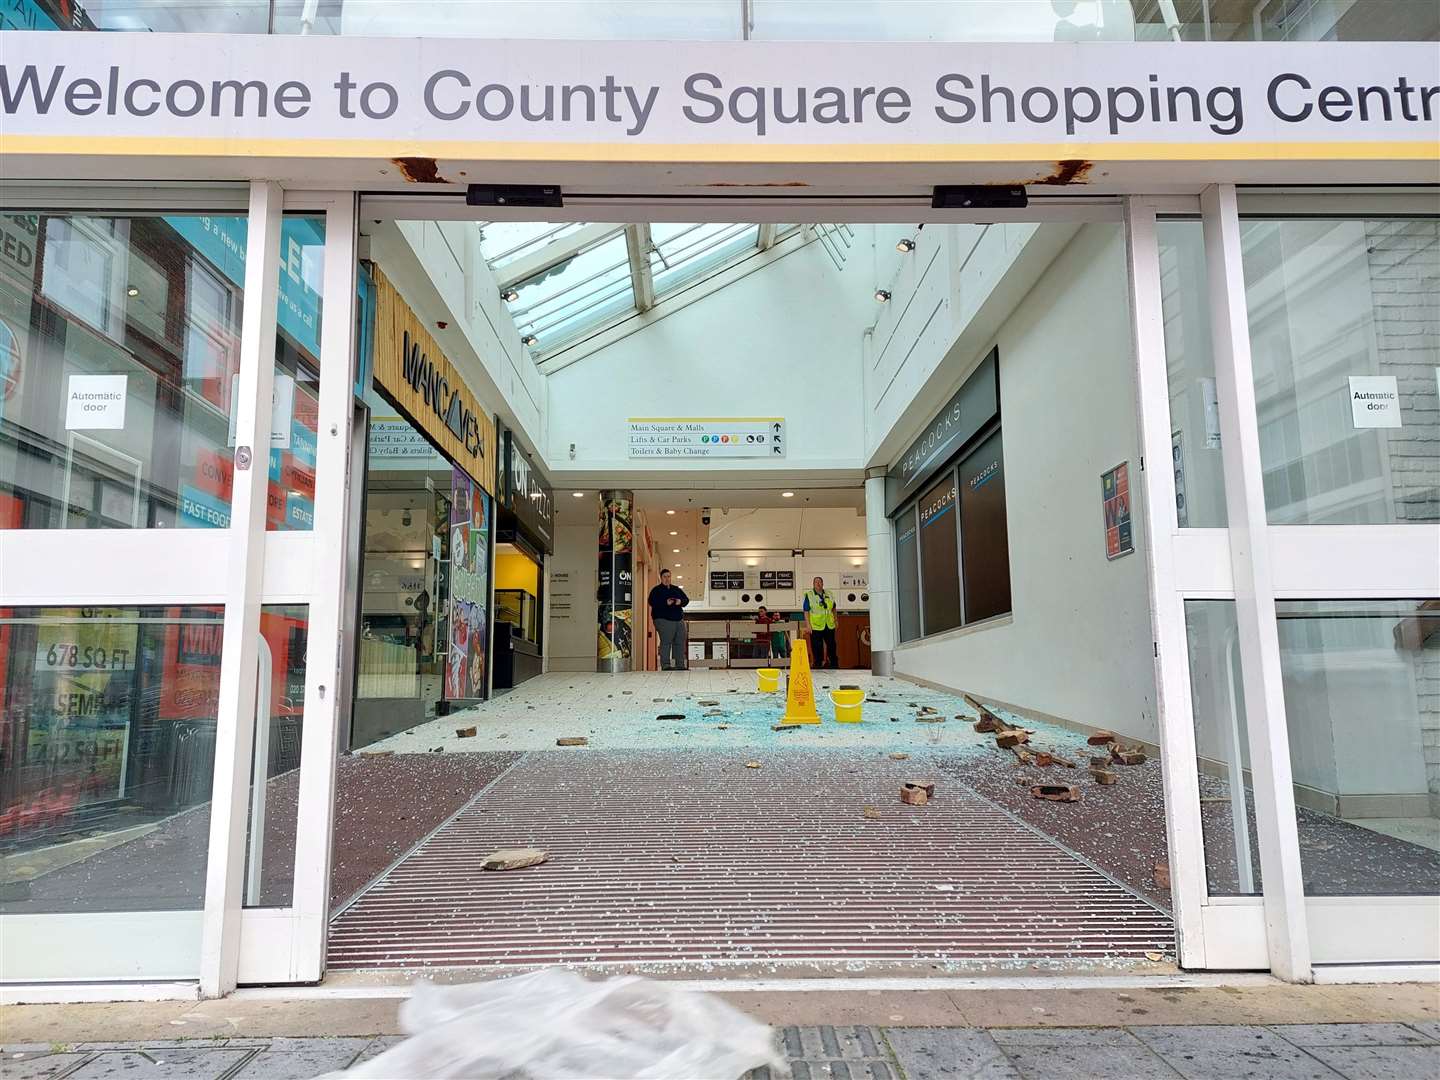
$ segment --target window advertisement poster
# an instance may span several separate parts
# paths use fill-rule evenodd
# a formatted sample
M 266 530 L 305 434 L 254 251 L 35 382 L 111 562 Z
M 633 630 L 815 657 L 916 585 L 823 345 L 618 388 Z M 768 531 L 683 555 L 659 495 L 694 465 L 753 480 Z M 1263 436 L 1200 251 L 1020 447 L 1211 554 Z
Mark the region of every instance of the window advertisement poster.
M 1106 559 L 1113 560 L 1134 552 L 1128 471 L 1128 461 L 1122 463 L 1102 474 L 1102 500 L 1105 534 Z
M 23 760 L 27 779 L 38 783 L 44 797 L 30 793 L 29 806 L 43 806 L 58 822 L 78 807 L 126 795 L 127 747 L 136 703 L 139 625 L 122 610 L 100 608 L 50 609 L 35 620 L 32 670 L 28 679 L 16 678 L 16 687 L 24 687 L 29 702 L 9 701 L 6 710 L 29 719 L 14 751 Z
M 450 518 L 450 609 L 448 622 L 449 650 L 445 668 L 444 697 L 449 700 L 482 698 L 485 694 L 486 678 L 488 578 L 491 510 L 489 497 L 467 473 L 453 467 Z
M 1010 612 L 1012 608 L 1003 440 L 1003 431 L 997 430 L 971 451 L 959 465 L 961 531 L 963 555 L 963 579 L 965 620 L 967 624 Z
M 948 472 L 921 496 L 919 503 L 919 539 L 921 570 L 925 584 L 924 603 L 924 633 L 928 635 L 957 627 L 962 623 L 959 545 L 956 514 L 958 494 L 955 472 Z

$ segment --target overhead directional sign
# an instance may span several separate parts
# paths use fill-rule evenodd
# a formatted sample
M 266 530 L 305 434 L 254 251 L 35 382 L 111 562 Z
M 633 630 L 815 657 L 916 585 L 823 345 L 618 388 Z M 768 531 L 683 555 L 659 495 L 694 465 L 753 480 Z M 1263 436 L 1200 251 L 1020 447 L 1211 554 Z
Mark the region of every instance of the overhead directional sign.
M 784 457 L 786 452 L 785 420 L 779 417 L 718 418 L 714 417 L 633 417 L 628 419 L 630 457 L 650 459 L 743 458 L 764 457 L 773 459 Z

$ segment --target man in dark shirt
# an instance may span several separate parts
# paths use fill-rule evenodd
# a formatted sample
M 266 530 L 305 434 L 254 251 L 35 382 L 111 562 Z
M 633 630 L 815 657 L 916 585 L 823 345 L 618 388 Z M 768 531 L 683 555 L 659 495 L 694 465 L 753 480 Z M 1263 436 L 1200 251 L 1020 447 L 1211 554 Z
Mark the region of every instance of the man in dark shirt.
M 660 583 L 653 587 L 648 596 L 651 618 L 659 638 L 659 657 L 661 670 L 684 670 L 687 666 L 684 616 L 683 609 L 691 601 L 682 589 L 672 584 L 670 569 L 661 569 Z

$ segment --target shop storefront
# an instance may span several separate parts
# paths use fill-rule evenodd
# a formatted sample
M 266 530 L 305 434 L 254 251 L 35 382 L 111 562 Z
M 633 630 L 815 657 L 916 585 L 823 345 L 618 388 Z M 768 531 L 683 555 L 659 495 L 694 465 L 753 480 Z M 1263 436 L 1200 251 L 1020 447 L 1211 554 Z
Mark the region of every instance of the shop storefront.
M 405 700 L 420 719 L 488 696 L 497 611 L 512 634 L 512 682 L 544 651 L 544 622 L 544 471 L 582 473 L 603 495 L 596 596 L 601 665 L 632 667 L 631 461 L 595 452 L 589 430 L 548 431 L 527 348 L 493 289 L 472 286 L 478 251 L 435 237 L 432 300 L 489 324 L 480 394 L 436 342 L 443 329 L 377 272 L 369 439 L 356 438 L 361 220 L 535 218 L 629 222 L 685 211 L 697 221 L 737 221 L 734 193 L 771 233 L 798 219 L 999 224 L 983 243 L 947 248 L 875 293 L 907 348 L 832 365 L 867 402 L 847 478 L 866 474 L 870 628 L 877 657 L 980 640 L 1019 620 L 1017 451 L 1039 438 L 1000 423 L 1010 345 L 994 346 L 985 262 L 1024 249 L 1034 225 L 1111 229 L 1126 313 L 1124 405 L 1138 425 L 1138 448 L 1084 481 L 1086 543 L 1144 582 L 1131 652 L 1151 664 L 1180 965 L 1200 970 L 1268 970 L 1298 982 L 1364 965 L 1436 963 L 1440 906 L 1428 860 L 1389 842 L 1425 833 L 1440 804 L 1435 683 L 1440 589 L 1440 333 L 1435 126 L 1440 100 L 1433 15 L 1376 2 L 1182 23 L 1102 3 L 996 35 L 1030 43 L 967 45 L 961 32 L 846 26 L 837 40 L 717 41 L 504 42 L 352 36 L 359 10 L 304 20 L 245 4 L 244 30 L 306 30 L 302 37 L 48 33 L 65 7 L 75 28 L 220 30 L 209 7 L 148 27 L 153 5 L 108 5 L 99 20 L 70 4 L 7 5 L 5 96 L 0 272 L 0 980 L 14 982 L 195 980 L 211 996 L 243 984 L 314 982 L 323 974 L 336 756 L 351 720 L 337 692 L 355 656 L 356 718 L 367 700 Z M 510 395 L 535 457 L 502 457 L 486 395 Z M 1369 834 L 1340 874 L 1308 837 L 1335 818 Z M 967 371 L 903 366 L 950 319 Z M 521 213 L 477 181 L 499 167 L 533 205 Z M 712 391 L 676 348 L 674 378 L 695 378 L 696 412 Z M 1054 425 L 1088 431 L 1085 408 L 1060 401 Z M 1062 371 L 1066 341 L 1025 345 Z M 370 455 L 366 488 L 351 482 L 355 448 Z M 773 38 L 817 36 L 770 15 Z M 375 563 L 346 580 L 354 544 Z M 648 37 L 630 24 L 576 35 Z M 349 528 L 363 498 L 364 541 Z
M 492 471 L 498 458 L 493 424 L 418 317 L 379 268 L 370 267 L 375 293 L 373 385 L 368 395 L 369 417 L 355 691 L 350 746 L 359 747 L 486 698 L 492 628 L 489 588 L 492 553 Z
M 494 689 L 510 689 L 543 671 L 546 558 L 554 553 L 554 495 L 534 457 L 521 446 L 515 432 L 496 422 L 500 440 L 496 527 L 495 586 Z
M 1006 615 L 1011 610 L 1010 575 L 1005 499 L 1005 479 L 1000 420 L 999 349 L 992 349 L 903 455 L 897 468 L 886 479 L 887 514 L 894 530 L 899 640 L 903 643 Z

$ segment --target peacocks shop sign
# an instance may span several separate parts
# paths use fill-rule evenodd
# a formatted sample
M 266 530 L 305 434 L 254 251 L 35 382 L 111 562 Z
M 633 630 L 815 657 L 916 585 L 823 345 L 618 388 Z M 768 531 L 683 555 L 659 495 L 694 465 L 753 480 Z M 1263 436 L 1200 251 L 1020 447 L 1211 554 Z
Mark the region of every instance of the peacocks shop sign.
M 483 410 L 466 383 L 408 305 L 380 271 L 375 268 L 376 302 L 374 381 L 406 418 L 427 436 L 440 451 L 486 491 L 494 494 L 495 454 L 495 429 L 493 419 Z
M 1019 43 L 585 42 L 174 34 L 81 34 L 11 30 L 0 66 L 0 146 L 6 153 L 389 158 L 422 158 L 431 166 L 406 175 L 443 182 L 436 159 L 758 161 L 1260 160 L 1357 158 L 1435 162 L 1440 108 L 1440 53 L 1432 43 Z

